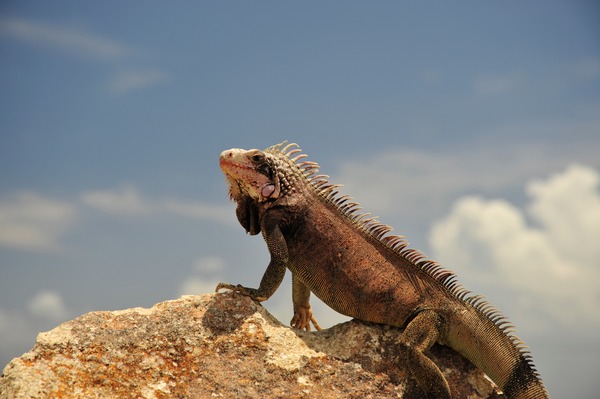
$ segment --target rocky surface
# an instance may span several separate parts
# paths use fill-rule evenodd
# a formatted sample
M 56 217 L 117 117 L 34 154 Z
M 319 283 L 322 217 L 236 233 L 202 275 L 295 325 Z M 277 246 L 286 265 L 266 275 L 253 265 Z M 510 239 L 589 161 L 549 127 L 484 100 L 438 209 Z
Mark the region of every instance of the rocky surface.
M 48 332 L 40 333 L 32 350 L 8 364 L 0 378 L 0 399 L 43 398 L 142 398 L 147 399 L 182 398 L 417 398 L 422 396 L 394 354 L 398 330 L 391 327 L 352 321 L 315 333 L 297 331 L 282 325 L 263 308 L 246 297 L 225 293 L 183 297 L 177 300 L 160 303 L 149 309 L 137 308 L 111 312 L 93 312 L 67 322 Z M 443 371 L 458 398 L 479 398 L 498 397 L 488 379 L 459 355 L 444 346 L 434 346 L 429 354 Z

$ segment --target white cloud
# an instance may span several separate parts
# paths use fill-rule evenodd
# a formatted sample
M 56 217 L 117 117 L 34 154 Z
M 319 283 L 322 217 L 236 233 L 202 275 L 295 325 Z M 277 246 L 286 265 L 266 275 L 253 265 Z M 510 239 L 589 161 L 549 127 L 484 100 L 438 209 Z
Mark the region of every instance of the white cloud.
M 344 191 L 354 196 L 371 212 L 378 212 L 423 220 L 434 212 L 438 212 L 445 207 L 447 203 L 457 196 L 466 192 L 492 192 L 517 185 L 526 176 L 541 167 L 536 163 L 542 155 L 534 151 L 523 153 L 516 151 L 512 153 L 483 151 L 447 153 L 438 153 L 415 150 L 398 150 L 394 149 L 383 152 L 363 161 L 342 164 L 338 178 L 331 181 L 344 184 Z M 511 158 L 511 163 L 505 163 L 505 158 Z
M 464 197 L 457 201 L 450 214 L 433 225 L 430 235 L 430 242 L 436 259 L 458 272 L 462 280 L 496 293 L 514 304 L 513 312 L 539 328 L 551 328 L 557 324 L 566 327 L 576 322 L 583 328 L 590 326 L 600 327 L 598 312 L 600 305 L 600 252 L 597 247 L 600 234 L 600 193 L 598 189 L 599 172 L 582 166 L 571 166 L 567 170 L 548 179 L 531 181 L 526 187 L 531 200 L 527 209 L 520 209 L 504 200 L 486 200 L 479 197 Z M 528 224 L 528 218 L 535 220 L 539 225 Z
M 64 26 L 26 19 L 14 17 L 10 18 L 0 18 L 0 35 L 5 35 L 38 46 L 66 51 L 81 57 L 93 58 L 105 61 L 110 61 L 113 65 L 117 61 L 133 56 L 137 52 L 133 48 L 117 42 L 86 31 L 78 27 Z M 107 85 L 110 92 L 121 94 L 159 84 L 167 81 L 169 77 L 167 73 L 156 68 L 146 68 L 134 70 L 122 70 L 116 73 L 114 77 L 108 81 Z
M 68 317 L 69 313 L 60 294 L 54 291 L 42 291 L 37 294 L 28 302 L 27 307 L 28 311 L 34 316 L 53 321 L 62 321 Z
M 93 190 L 82 193 L 80 197 L 82 203 L 95 210 L 118 216 L 143 216 L 167 214 L 202 220 L 208 220 L 231 226 L 235 221 L 231 207 L 223 205 L 216 205 L 193 201 L 185 201 L 171 198 L 163 199 L 146 198 L 139 193 L 138 189 L 131 185 L 125 185 L 117 189 Z
M 179 291 L 179 295 L 186 295 L 190 294 L 195 295 L 206 293 L 214 292 L 215 288 L 222 278 L 220 277 L 225 268 L 226 264 L 225 260 L 223 258 L 216 256 L 210 256 L 206 257 L 201 257 L 194 261 L 192 274 L 181 283 Z
M 109 83 L 109 88 L 112 92 L 119 93 L 124 93 L 156 85 L 165 82 L 169 77 L 166 73 L 157 69 L 147 69 L 145 70 L 140 70 L 120 71 Z
M 121 215 L 142 215 L 151 213 L 154 209 L 154 205 L 143 199 L 135 188 L 129 185 L 126 185 L 117 190 L 95 190 L 86 192 L 81 195 L 81 199 L 84 204 L 90 207 L 110 214 Z
M 60 48 L 84 56 L 105 59 L 115 58 L 120 57 L 132 51 L 121 44 L 99 36 L 89 33 L 77 28 L 53 25 L 25 19 L 13 18 L 2 18 L 0 21 L 0 32 L 33 44 Z
M 43 197 L 33 193 L 20 193 L 0 202 L 0 246 L 26 250 L 55 250 L 60 249 L 59 240 L 76 219 L 77 211 L 75 207 L 68 203 Z
M 15 309 L 11 309 L 0 307 L 0 368 L 14 357 L 19 356 L 34 345 L 36 336 L 39 331 L 44 331 L 55 327 L 57 323 L 61 322 L 69 318 L 70 314 L 60 294 L 54 291 L 41 291 L 25 303 L 23 308 Z
M 228 226 L 232 226 L 236 224 L 231 207 L 224 205 L 217 205 L 173 199 L 156 199 L 143 197 L 133 185 L 125 185 L 117 189 L 109 190 L 92 190 L 81 193 L 78 201 L 63 201 L 51 199 L 34 192 L 15 193 L 0 200 L 0 247 L 32 251 L 55 251 L 63 249 L 59 240 L 74 226 L 80 212 L 82 204 L 94 210 L 121 217 L 144 217 L 165 215 L 183 217 L 214 222 Z
M 208 293 L 213 293 L 215 290 L 215 288 L 220 281 L 213 279 L 209 279 L 198 276 L 191 276 L 184 281 L 181 285 L 179 291 L 179 295 L 198 295 Z
M 223 271 L 225 268 L 226 263 L 224 259 L 220 257 L 216 256 L 211 256 L 207 257 L 202 257 L 197 259 L 193 264 L 193 268 L 196 272 L 203 273 L 217 273 Z
M 597 154 L 597 147 L 600 143 L 597 133 L 600 128 L 600 120 L 597 116 L 576 121 L 567 121 L 502 127 L 484 134 L 496 137 L 521 137 L 531 134 L 535 137 L 557 137 L 561 143 L 542 141 L 523 142 L 508 139 L 491 145 L 479 146 L 475 144 L 465 148 L 457 146 L 450 151 L 433 151 L 409 149 L 389 149 L 371 156 L 361 157 L 359 161 L 348 161 L 341 164 L 336 173 L 322 170 L 332 176 L 331 182 L 344 184 L 343 191 L 353 196 L 370 212 L 386 217 L 392 216 L 401 220 L 421 222 L 439 216 L 448 209 L 448 205 L 461 196 L 472 194 L 498 195 L 503 193 L 520 191 L 528 179 L 546 174 L 548 170 L 559 170 L 574 162 L 582 162 L 600 168 L 600 159 Z M 583 141 L 561 139 L 566 131 L 576 137 L 590 138 Z
M 222 224 L 232 225 L 237 222 L 235 221 L 234 212 L 229 206 L 208 204 L 200 202 L 184 201 L 172 199 L 161 201 L 161 208 L 170 213 L 186 217 L 203 220 L 209 220 L 221 223 Z
M 533 181 L 527 187 L 527 192 L 533 200 L 528 210 L 529 214 L 543 227 L 556 249 L 573 261 L 583 265 L 591 265 L 596 261 L 600 269 L 600 214 L 600 198 L 598 194 L 599 176 L 595 170 L 579 165 L 572 165 L 565 172 L 555 175 L 544 181 Z

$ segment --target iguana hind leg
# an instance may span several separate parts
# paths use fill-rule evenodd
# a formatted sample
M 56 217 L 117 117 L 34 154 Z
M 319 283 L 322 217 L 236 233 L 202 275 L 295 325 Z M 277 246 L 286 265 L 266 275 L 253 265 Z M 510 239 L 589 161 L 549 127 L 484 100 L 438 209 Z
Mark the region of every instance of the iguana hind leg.
M 428 349 L 438 340 L 440 333 L 441 320 L 439 315 L 433 310 L 425 310 L 420 312 L 417 316 L 410 321 L 400 338 L 401 348 L 401 359 L 406 362 L 409 370 L 416 381 L 428 398 L 451 398 L 449 386 L 445 378 L 436 364 L 423 353 Z
M 309 288 L 293 274 L 292 277 L 292 298 L 294 311 L 294 315 L 290 323 L 292 327 L 308 331 L 311 331 L 311 322 L 317 331 L 322 329 L 313 315 L 309 300 L 311 292 Z

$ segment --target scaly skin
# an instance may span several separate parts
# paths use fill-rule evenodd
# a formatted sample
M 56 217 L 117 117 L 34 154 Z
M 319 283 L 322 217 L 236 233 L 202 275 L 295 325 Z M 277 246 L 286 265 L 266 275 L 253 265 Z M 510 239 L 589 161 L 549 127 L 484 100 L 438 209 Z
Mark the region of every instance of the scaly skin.
M 439 368 L 423 353 L 436 342 L 447 345 L 459 352 L 489 376 L 509 398 L 549 398 L 548 394 L 523 343 L 508 331 L 511 327 L 499 312 L 477 296 L 473 296 L 456 282 L 454 274 L 425 257 L 418 251 L 407 248 L 407 243 L 399 236 L 387 235 L 391 228 L 357 212 L 357 204 L 350 202 L 348 197 L 340 197 L 324 176 L 315 176 L 318 166 L 313 162 L 300 162 L 304 155 L 292 156 L 301 151 L 296 146 L 283 143 L 262 151 L 234 149 L 224 151 L 220 158 L 220 165 L 230 185 L 230 196 L 237 204 L 236 214 L 241 225 L 253 236 L 261 231 L 272 258 L 257 289 L 222 283 L 215 290 L 230 289 L 264 302 L 277 290 L 288 268 L 292 273 L 293 327 L 307 330 L 320 328 L 312 313 L 309 302 L 311 292 L 336 311 L 357 319 L 405 328 L 400 338 L 399 352 L 428 398 L 451 398 L 451 392 Z

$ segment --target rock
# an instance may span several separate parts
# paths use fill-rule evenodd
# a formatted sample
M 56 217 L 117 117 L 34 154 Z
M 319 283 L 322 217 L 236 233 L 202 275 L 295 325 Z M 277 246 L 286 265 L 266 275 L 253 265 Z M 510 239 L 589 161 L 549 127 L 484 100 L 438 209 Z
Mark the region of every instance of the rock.
M 392 361 L 399 330 L 391 327 L 352 321 L 318 332 L 304 332 L 290 329 L 277 321 L 260 305 L 245 297 L 229 293 L 182 297 L 177 300 L 160 303 L 149 309 L 137 308 L 111 312 L 92 312 L 65 323 L 48 332 L 40 333 L 32 350 L 8 364 L 0 378 L 0 399 L 43 398 L 142 398 L 147 399 L 182 398 L 421 398 L 418 387 L 408 377 L 400 361 Z M 495 397 L 493 386 L 486 377 L 458 354 L 443 346 L 435 346 L 429 354 L 443 371 L 458 398 L 480 398 Z

